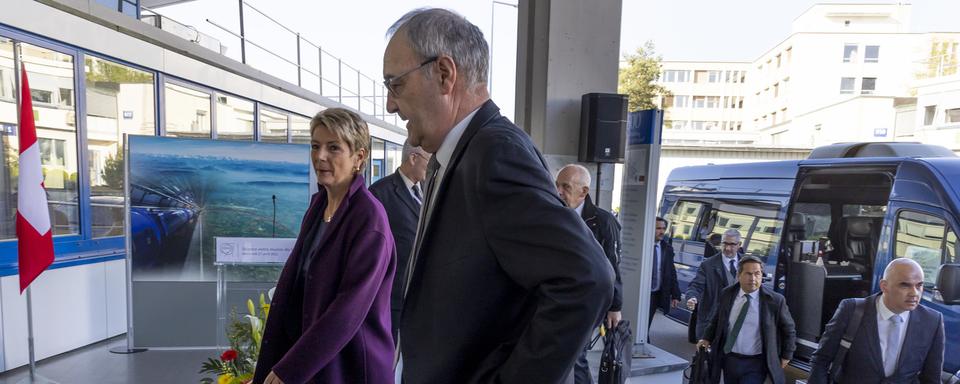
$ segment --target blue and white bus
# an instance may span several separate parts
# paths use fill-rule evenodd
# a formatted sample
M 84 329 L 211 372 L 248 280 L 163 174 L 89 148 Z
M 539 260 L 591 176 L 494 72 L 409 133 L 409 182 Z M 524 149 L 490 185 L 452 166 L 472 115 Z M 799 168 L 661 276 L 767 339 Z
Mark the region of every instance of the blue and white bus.
M 947 341 L 944 378 L 960 374 L 960 359 L 948 357 L 960 355 L 960 261 L 957 239 L 960 232 L 960 158 L 945 148 L 914 143 L 860 143 L 832 145 L 815 149 L 807 160 L 685 167 L 674 170 L 666 181 L 659 213 L 670 222 L 669 232 L 677 255 L 675 260 L 682 292 L 693 279 L 704 256 L 704 245 L 709 236 L 733 228 L 743 233 L 743 252 L 765 260 L 765 282 L 785 296 L 798 329 L 797 365 L 805 369 L 826 324 L 842 299 L 866 296 L 879 291 L 879 284 L 885 265 L 894 258 L 912 258 L 922 266 L 925 276 L 923 304 L 944 314 Z M 691 314 L 684 308 L 673 310 L 670 316 L 685 323 Z

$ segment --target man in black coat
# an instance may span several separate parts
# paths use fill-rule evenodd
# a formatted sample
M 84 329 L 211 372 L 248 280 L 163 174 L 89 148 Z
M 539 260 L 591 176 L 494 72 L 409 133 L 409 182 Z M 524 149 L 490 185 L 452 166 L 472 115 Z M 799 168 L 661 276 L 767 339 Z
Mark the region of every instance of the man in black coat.
M 621 318 L 622 296 L 622 284 L 619 271 L 620 251 L 620 225 L 611 213 L 595 206 L 590 198 L 589 194 L 591 179 L 589 172 L 585 167 L 575 164 L 569 164 L 559 171 L 555 182 L 559 195 L 567 206 L 577 212 L 586 224 L 603 250 L 615 272 L 615 280 L 613 300 L 605 318 L 607 329 L 612 328 L 618 324 Z M 592 377 L 587 359 L 587 351 L 586 346 L 576 362 L 574 369 L 574 382 L 578 384 L 583 383 L 588 384 L 592 383 Z
M 426 177 L 427 164 L 431 154 L 405 143 L 402 152 L 401 164 L 394 173 L 379 180 L 370 186 L 369 190 L 383 205 L 388 217 L 389 223 L 395 242 L 395 247 L 397 258 L 397 271 L 392 285 L 391 306 L 391 315 L 393 336 L 396 343 L 402 305 L 404 276 L 409 255 L 412 248 L 420 213 L 424 190 L 421 183 Z
M 676 308 L 681 297 L 674 260 L 675 253 L 671 243 L 663 238 L 669 223 L 664 219 L 657 216 L 655 223 L 655 234 L 654 265 L 651 280 L 651 295 L 648 324 L 652 324 L 656 310 L 660 309 L 664 315 L 668 314 L 672 308 Z
M 784 369 L 794 355 L 796 337 L 795 324 L 790 314 L 783 296 L 762 284 L 763 274 L 763 261 L 752 256 L 744 256 L 739 261 L 738 283 L 722 290 L 717 305 L 697 347 L 713 347 L 711 355 L 712 367 L 711 373 L 714 382 L 719 382 L 722 370 L 725 384 L 763 384 L 768 378 L 775 384 L 785 384 Z
M 920 265 L 911 259 L 899 258 L 887 265 L 880 283 L 881 293 L 862 299 L 844 299 L 827 325 L 812 359 L 812 367 L 808 384 L 830 384 L 832 369 L 843 368 L 835 374 L 841 383 L 939 383 L 943 369 L 945 336 L 944 332 L 943 315 L 920 304 L 923 292 L 924 275 Z M 846 329 L 858 304 L 863 306 L 863 314 L 841 367 L 832 367 Z
M 738 230 L 730 229 L 723 234 L 721 245 L 721 252 L 701 262 L 694 279 L 689 285 L 686 292 L 687 304 L 688 309 L 692 310 L 696 309 L 696 318 L 690 321 L 696 321 L 696 329 L 695 334 L 697 340 L 703 339 L 703 334 L 711 315 L 721 290 L 737 282 L 736 271 L 736 264 L 739 258 L 738 252 L 741 242 L 741 236 Z
M 406 120 L 410 143 L 434 154 L 429 165 L 424 207 L 408 266 L 406 292 L 400 326 L 400 357 L 403 363 L 402 379 L 406 384 L 436 383 L 557 383 L 567 376 L 596 322 L 609 309 L 613 293 L 614 272 L 595 239 L 581 219 L 559 200 L 546 163 L 527 135 L 499 113 L 499 109 L 489 98 L 486 83 L 489 50 L 480 29 L 459 15 L 444 9 L 419 9 L 406 14 L 390 28 L 391 36 L 383 57 L 388 110 Z

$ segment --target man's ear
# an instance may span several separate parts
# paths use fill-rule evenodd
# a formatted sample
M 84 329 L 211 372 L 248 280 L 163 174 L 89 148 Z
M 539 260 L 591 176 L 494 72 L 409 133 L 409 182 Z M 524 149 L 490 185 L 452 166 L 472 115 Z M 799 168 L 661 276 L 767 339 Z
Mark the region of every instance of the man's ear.
M 437 69 L 439 72 L 439 77 L 441 84 L 441 90 L 442 94 L 448 94 L 452 93 L 458 78 L 458 69 L 455 63 L 451 57 L 442 54 L 437 60 Z

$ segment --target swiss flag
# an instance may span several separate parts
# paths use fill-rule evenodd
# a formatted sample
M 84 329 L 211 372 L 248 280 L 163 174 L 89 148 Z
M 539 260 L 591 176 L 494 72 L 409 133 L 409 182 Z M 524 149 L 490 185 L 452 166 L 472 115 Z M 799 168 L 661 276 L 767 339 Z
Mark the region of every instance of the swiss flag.
M 25 66 L 22 66 L 21 106 L 19 128 L 19 160 L 18 203 L 16 227 L 18 242 L 18 267 L 21 293 L 54 261 L 54 253 L 50 220 L 41 164 L 30 91 Z

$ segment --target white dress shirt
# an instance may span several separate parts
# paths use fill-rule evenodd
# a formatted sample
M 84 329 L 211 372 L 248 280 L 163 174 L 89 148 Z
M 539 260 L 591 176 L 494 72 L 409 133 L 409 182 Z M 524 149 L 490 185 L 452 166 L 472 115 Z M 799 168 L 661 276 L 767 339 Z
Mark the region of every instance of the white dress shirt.
M 732 285 L 736 282 L 736 278 L 732 277 L 737 273 L 736 269 L 737 259 L 735 254 L 733 257 L 728 257 L 721 252 L 722 259 L 722 263 L 726 272 L 727 273 L 725 277 L 727 278 L 728 285 Z M 731 268 L 730 261 L 733 260 L 733 274 L 731 274 Z
M 891 324 L 890 319 L 894 314 L 883 302 L 883 294 L 876 299 L 877 311 L 877 320 L 879 341 L 881 350 L 881 357 L 885 356 L 888 345 L 892 342 L 901 346 L 901 355 L 902 353 L 902 344 L 904 340 L 906 329 L 909 322 L 910 311 L 905 311 L 899 314 L 903 320 L 898 339 L 893 341 L 888 340 L 888 336 Z
M 454 151 L 462 136 L 470 122 L 479 109 L 478 107 L 459 122 L 453 127 L 444 139 L 434 156 L 439 165 L 438 173 L 435 181 L 438 186 L 442 185 L 442 181 L 445 176 L 446 171 L 452 157 Z M 431 195 L 429 198 L 430 202 L 429 206 L 433 207 L 437 193 L 437 187 L 434 187 Z
M 414 182 L 404 174 L 398 168 L 396 172 L 400 175 L 406 187 L 407 191 L 414 200 L 422 204 L 422 201 L 413 193 L 413 187 L 418 184 Z M 421 187 L 421 193 L 424 193 L 422 189 Z
M 583 208 L 585 204 L 585 200 L 582 202 L 575 208 L 574 209 L 578 216 L 582 217 L 582 214 Z
M 760 326 L 759 295 L 759 289 L 747 294 L 741 289 L 738 293 L 730 313 L 728 331 L 732 332 L 734 325 L 743 305 L 748 302 L 745 296 L 750 295 L 750 305 L 746 316 L 740 330 L 739 334 L 731 351 L 738 354 L 750 356 L 758 355 L 762 353 L 762 338 Z M 731 337 L 733 333 L 728 333 Z

